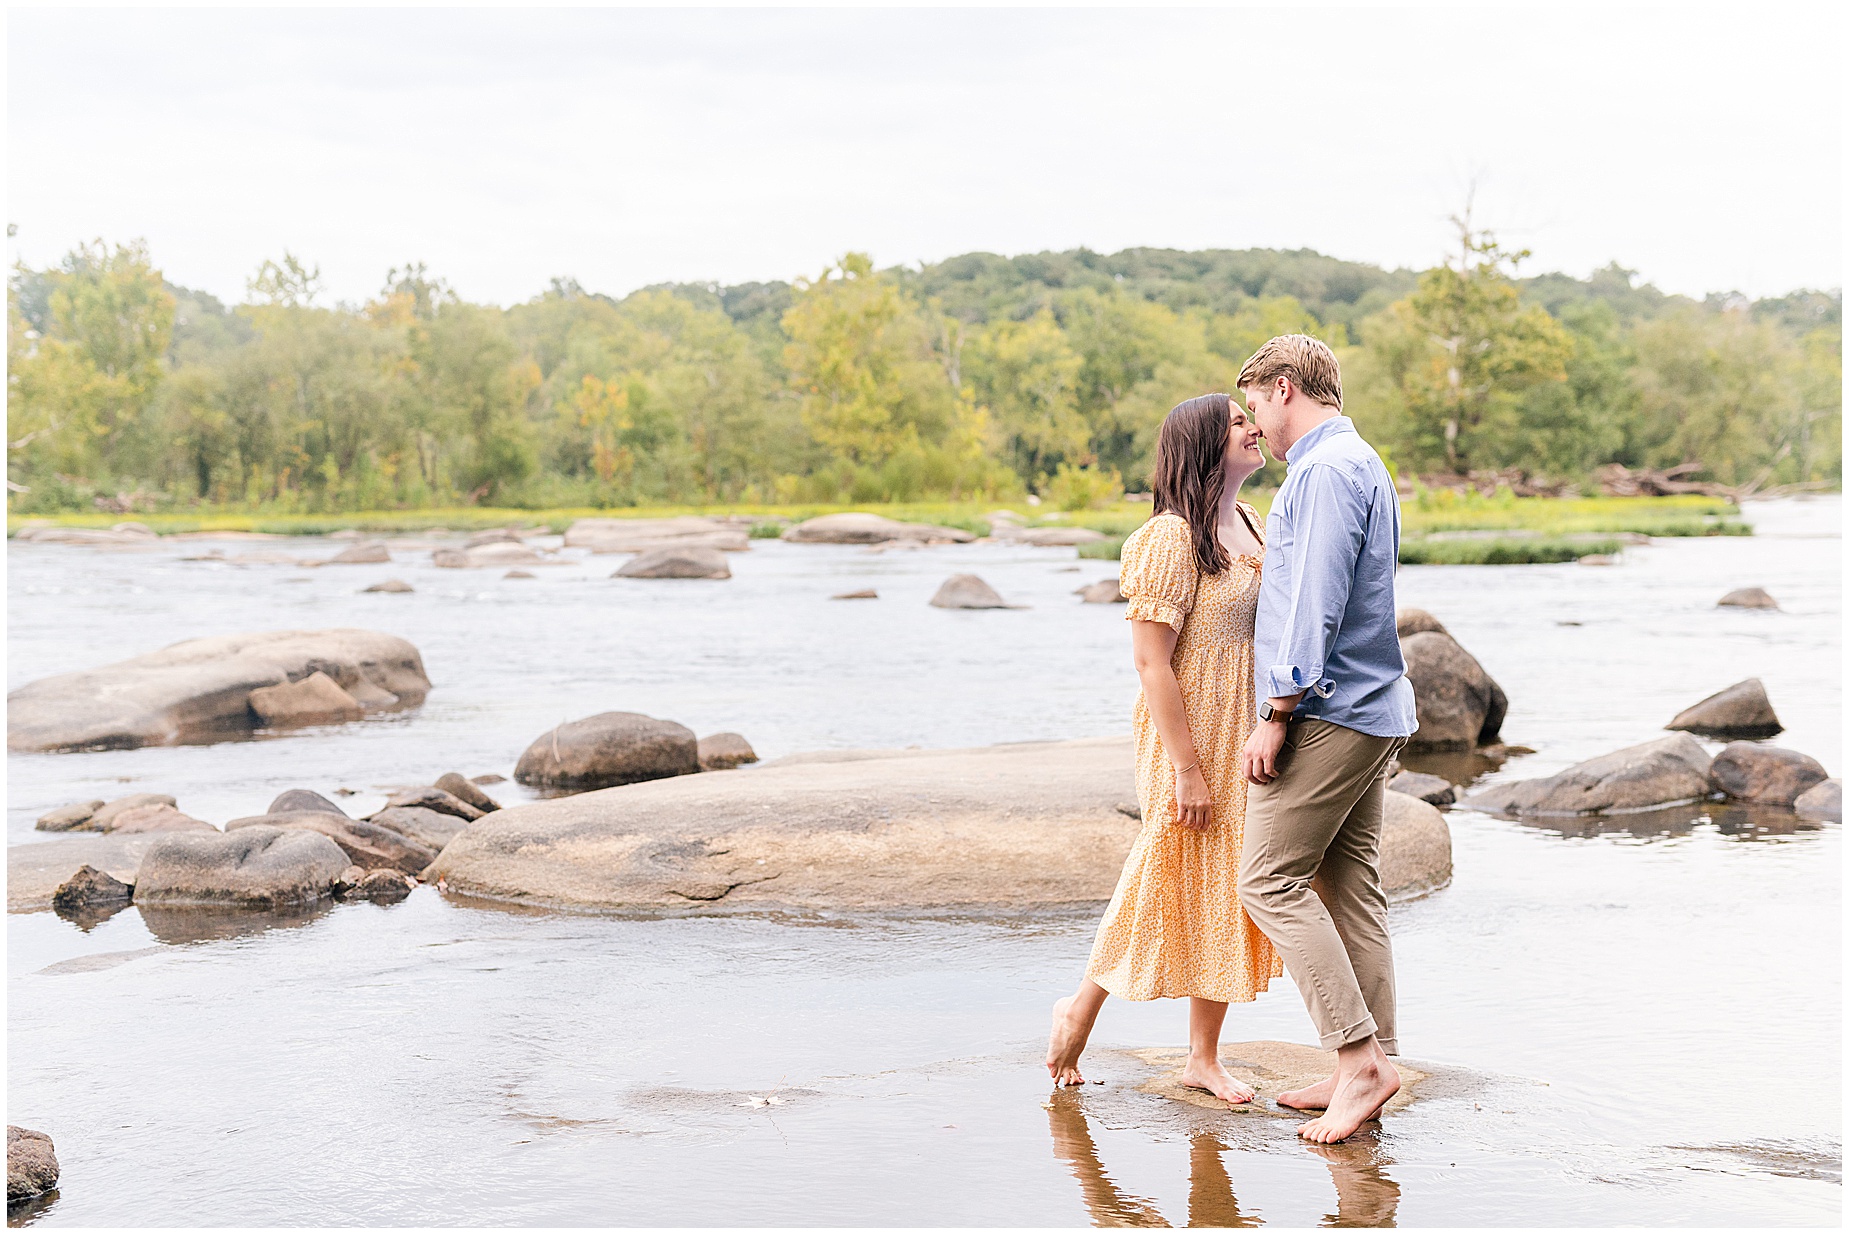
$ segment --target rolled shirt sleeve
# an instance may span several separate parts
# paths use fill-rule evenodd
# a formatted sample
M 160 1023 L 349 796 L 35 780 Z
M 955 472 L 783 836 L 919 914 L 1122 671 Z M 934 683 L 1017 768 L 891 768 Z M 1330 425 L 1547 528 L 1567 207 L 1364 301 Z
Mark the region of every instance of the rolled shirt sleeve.
M 1338 685 L 1324 674 L 1350 597 L 1356 562 L 1365 538 L 1367 512 L 1364 497 L 1342 472 L 1329 465 L 1310 465 L 1288 513 L 1292 562 L 1285 618 L 1273 646 L 1260 651 L 1265 697 L 1283 697 L 1305 692 L 1327 699 Z

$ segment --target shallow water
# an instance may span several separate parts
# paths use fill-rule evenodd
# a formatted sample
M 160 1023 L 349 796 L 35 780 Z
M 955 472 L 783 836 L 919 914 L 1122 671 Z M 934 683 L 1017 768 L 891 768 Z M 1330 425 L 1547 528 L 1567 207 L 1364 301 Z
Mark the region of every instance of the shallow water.
M 8 915 L 9 1121 L 51 1133 L 65 1171 L 58 1198 L 23 1219 L 52 1224 L 1150 1224 L 1833 1224 L 1840 1220 L 1840 831 L 1769 814 L 1693 810 L 1613 828 L 1537 828 L 1454 810 L 1455 880 L 1445 891 L 1394 910 L 1405 1050 L 1440 1078 L 1415 1106 L 1327 1157 L 1298 1144 L 1284 1119 L 1186 1110 L 1134 1089 L 1150 1070 L 1122 1050 L 1183 1042 L 1185 1009 L 1113 1003 L 1094 1038 L 1096 1087 L 1049 1102 L 1040 1059 L 1048 1004 L 1075 981 L 1090 943 L 1092 914 L 629 919 L 510 912 L 418 891 L 400 906 L 344 905 L 293 923 L 144 918 L 132 908 L 86 931 L 48 914 Z M 162 789 L 212 821 L 257 811 L 282 787 L 356 788 L 353 810 L 446 769 L 507 772 L 524 744 L 559 719 L 619 707 L 747 733 L 765 756 L 829 746 L 947 746 L 1121 732 L 1133 687 L 1119 609 L 1077 604 L 1069 590 L 1110 572 L 1069 552 L 981 545 L 884 554 L 759 542 L 725 583 L 606 581 L 619 558 L 545 569 L 531 582 L 403 564 L 311 570 L 181 563 L 199 543 L 135 553 L 18 545 L 10 552 L 11 685 L 213 631 L 348 624 L 391 630 L 419 644 L 436 687 L 423 710 L 388 721 L 220 746 L 9 758 L 9 840 L 28 843 L 36 814 L 73 798 Z M 1508 737 L 1538 748 L 1499 774 L 1532 776 L 1651 736 L 1680 707 L 1745 675 L 1762 676 L 1795 745 L 1840 774 L 1840 542 L 1836 498 L 1749 509 L 1766 536 L 1639 546 L 1618 567 L 1407 568 L 1400 601 L 1433 609 L 1509 691 Z M 1227 1039 L 1314 1040 L 1295 991 L 1285 982 L 1228 1017 Z M 923 605 L 944 575 L 972 568 L 1028 610 L 949 614 Z M 1721 591 L 1754 583 L 1774 592 L 1784 613 L 1735 613 L 1711 607 Z M 410 597 L 356 593 L 394 574 L 420 589 Z M 879 602 L 830 602 L 829 593 L 878 586 Z

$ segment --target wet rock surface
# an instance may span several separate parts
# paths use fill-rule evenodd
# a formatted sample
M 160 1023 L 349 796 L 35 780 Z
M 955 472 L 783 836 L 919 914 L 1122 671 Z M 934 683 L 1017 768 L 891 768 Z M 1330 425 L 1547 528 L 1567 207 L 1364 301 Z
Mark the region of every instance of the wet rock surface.
M 255 723 L 250 703 L 251 692 L 323 673 L 370 710 L 420 704 L 431 687 L 416 648 L 401 638 L 367 630 L 344 628 L 318 631 L 281 631 L 208 637 L 175 644 L 165 649 L 95 669 L 63 674 L 29 683 L 8 695 L 9 749 L 43 751 L 123 748 L 172 743 L 190 737 L 206 738 Z
M 54 891 L 51 906 L 60 913 L 73 914 L 105 905 L 128 904 L 133 898 L 133 886 L 85 863 Z
M 1412 771 L 1403 771 L 1392 777 L 1388 787 L 1390 791 L 1416 798 L 1435 806 L 1444 806 L 1452 804 L 1457 800 L 1457 788 L 1449 781 L 1441 777 Z
M 1445 632 L 1427 629 L 1403 637 L 1401 641 L 1407 676 L 1414 688 L 1419 727 L 1404 747 L 1408 752 L 1465 751 L 1497 743 L 1508 704 L 1506 694 L 1473 657 Z
M 143 855 L 165 836 L 161 834 L 107 835 L 78 834 L 38 843 L 8 846 L 7 906 L 10 913 L 51 908 L 56 890 L 87 864 L 128 885 L 135 884 Z
M 1709 770 L 1709 781 L 1714 790 L 1736 800 L 1763 804 L 1792 805 L 1804 792 L 1829 778 L 1826 769 L 1815 759 L 1798 751 L 1747 741 L 1737 741 L 1727 745 L 1714 759 Z
M 58 1183 L 60 1170 L 51 1138 L 44 1133 L 9 1125 L 7 1130 L 8 1204 L 38 1196 L 55 1188 Z
M 1277 1094 L 1308 1087 L 1335 1073 L 1336 1053 L 1299 1044 L 1277 1041 L 1250 1041 L 1222 1044 L 1220 1056 L 1228 1072 L 1257 1091 L 1257 1101 L 1238 1107 L 1205 1091 L 1184 1086 L 1180 1081 L 1188 1052 L 1173 1048 L 1143 1048 L 1126 1053 L 1161 1072 L 1136 1086 L 1136 1090 L 1208 1110 L 1245 1112 L 1302 1121 L 1310 1117 L 1305 1112 L 1277 1105 Z M 1386 1104 L 1385 1114 L 1397 1114 L 1419 1098 L 1421 1086 L 1432 1074 L 1395 1060 L 1402 1089 Z
M 1842 817 L 1842 786 L 1840 778 L 1830 778 L 1811 787 L 1796 798 L 1792 806 L 1798 814 L 1810 818 L 1840 822 Z
M 932 607 L 955 609 L 1002 609 L 1010 607 L 990 585 L 974 574 L 959 574 L 952 576 L 941 585 L 929 602 Z
M 758 757 L 748 741 L 742 735 L 731 732 L 722 732 L 700 738 L 696 747 L 701 771 L 729 770 L 745 764 L 759 762 Z
M 300 827 L 248 826 L 224 833 L 171 835 L 159 839 L 144 853 L 135 882 L 137 903 L 143 906 L 215 906 L 249 908 L 283 908 L 311 905 L 331 895 L 333 885 L 351 863 L 338 845 L 326 835 Z
M 1577 764 L 1553 776 L 1493 786 L 1468 796 L 1464 805 L 1493 812 L 1537 816 L 1563 816 L 1646 810 L 1705 798 L 1709 791 L 1708 773 L 1711 759 L 1698 740 L 1687 734 L 1676 734 Z
M 1770 738 L 1783 730 L 1760 678 L 1751 678 L 1735 684 L 1689 707 L 1672 719 L 1664 728 L 1720 738 Z
M 675 722 L 630 712 L 608 712 L 559 725 L 533 742 L 521 756 L 515 768 L 514 779 L 522 784 L 571 789 L 593 789 L 690 774 L 700 771 L 694 732 Z
M 640 554 L 614 572 L 612 578 L 657 579 L 730 579 L 731 572 L 724 552 L 718 549 L 698 546 L 653 549 Z
M 1727 592 L 1717 603 L 1717 607 L 1731 607 L 1775 610 L 1779 608 L 1777 601 L 1763 588 L 1755 587 L 1748 587 Z
M 365 713 L 361 703 L 323 672 L 315 672 L 301 680 L 253 690 L 250 696 L 250 708 L 262 725 L 281 727 L 339 723 L 361 719 Z

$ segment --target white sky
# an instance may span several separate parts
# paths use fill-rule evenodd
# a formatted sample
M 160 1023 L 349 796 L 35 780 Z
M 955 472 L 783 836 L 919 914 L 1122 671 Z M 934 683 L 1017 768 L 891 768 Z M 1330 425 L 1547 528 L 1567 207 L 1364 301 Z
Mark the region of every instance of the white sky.
M 82 238 L 146 238 L 169 279 L 238 300 L 254 267 L 286 249 L 321 266 L 333 298 L 369 297 L 393 265 L 421 259 L 469 299 L 517 303 L 562 274 L 616 295 L 656 281 L 790 279 L 859 248 L 885 266 L 980 250 L 1302 247 L 1387 265 L 1431 266 L 1450 242 L 1445 217 L 1478 179 L 1478 218 L 1536 254 L 1528 269 L 1584 273 L 1615 258 L 1669 291 L 1765 294 L 1842 284 L 1843 10 L 1761 4 L 1714 11 L 1577 8 L 1168 10 L 20 10 L 8 15 L 8 221 L 18 225 L 13 257 L 47 265 Z

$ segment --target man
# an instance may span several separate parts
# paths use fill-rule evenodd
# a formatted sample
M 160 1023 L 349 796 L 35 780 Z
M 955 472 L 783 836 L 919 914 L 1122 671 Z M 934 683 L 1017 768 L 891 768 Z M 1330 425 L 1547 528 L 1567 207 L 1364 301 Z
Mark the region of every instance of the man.
M 1298 1129 L 1305 1139 L 1323 1144 L 1344 1140 L 1376 1114 L 1401 1085 L 1388 1056 L 1397 1053 L 1393 964 L 1378 866 L 1387 766 L 1418 724 L 1397 637 L 1394 590 L 1400 527 L 1397 493 L 1381 460 L 1341 412 L 1340 367 L 1328 346 L 1306 335 L 1270 339 L 1244 366 L 1237 384 L 1274 457 L 1288 462 L 1288 473 L 1271 507 L 1255 635 L 1256 678 L 1260 717 L 1242 757 L 1250 788 L 1238 893 L 1250 916 L 1280 951 L 1326 1049 L 1337 1052 L 1337 1072 L 1316 1086 L 1279 1095 L 1281 1104 L 1325 1112 Z

